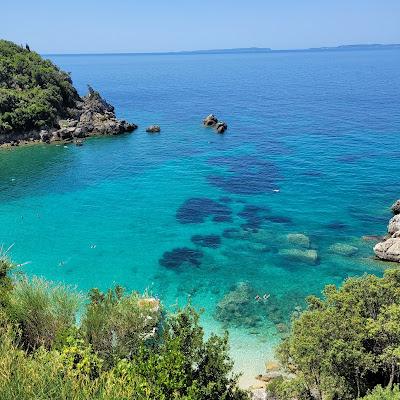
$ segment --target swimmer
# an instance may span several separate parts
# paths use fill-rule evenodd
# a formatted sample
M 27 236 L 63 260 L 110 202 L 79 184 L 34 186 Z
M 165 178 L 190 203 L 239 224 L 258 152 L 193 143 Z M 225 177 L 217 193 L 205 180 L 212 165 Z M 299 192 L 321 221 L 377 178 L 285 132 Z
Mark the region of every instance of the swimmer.
M 95 249 L 96 248 L 96 244 L 94 244 L 90 245 L 90 247 L 91 249 Z
M 258 294 L 257 296 L 256 294 L 255 299 L 257 302 L 261 300 L 261 298 Z
M 270 298 L 270 294 L 265 293 L 263 296 L 263 300 L 268 300 Z
M 60 261 L 58 265 L 60 267 L 64 266 L 65 262 L 64 261 Z

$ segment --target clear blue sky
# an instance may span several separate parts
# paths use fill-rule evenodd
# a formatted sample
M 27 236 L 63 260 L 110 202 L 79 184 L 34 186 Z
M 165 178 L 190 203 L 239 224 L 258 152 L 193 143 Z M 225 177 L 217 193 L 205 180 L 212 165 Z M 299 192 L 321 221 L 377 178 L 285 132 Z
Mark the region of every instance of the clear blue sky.
M 0 37 L 20 43 L 28 43 L 37 51 L 44 53 L 99 52 L 133 52 L 185 50 L 258 46 L 279 49 L 330 46 L 342 44 L 369 43 L 400 43 L 400 0 L 110 0 L 3 0 L 0 9 Z

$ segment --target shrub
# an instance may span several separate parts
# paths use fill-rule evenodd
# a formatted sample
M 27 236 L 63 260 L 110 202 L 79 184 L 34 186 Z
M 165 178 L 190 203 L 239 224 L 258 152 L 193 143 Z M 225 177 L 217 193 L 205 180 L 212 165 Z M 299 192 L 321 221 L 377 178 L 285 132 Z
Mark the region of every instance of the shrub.
M 303 379 L 309 392 L 313 392 L 317 399 L 351 399 L 358 398 L 379 384 L 386 386 L 390 389 L 394 383 L 399 383 L 400 363 L 400 270 L 386 271 L 383 279 L 369 274 L 359 278 L 349 278 L 339 289 L 331 285 L 324 287 L 324 299 L 313 297 L 308 298 L 308 309 L 297 319 L 293 322 L 291 334 L 280 346 L 278 354 L 283 365 L 290 371 L 296 373 L 299 378 Z
M 69 75 L 56 67 L 51 61 L 43 59 L 36 53 L 4 40 L 0 40 L 0 133 L 22 132 L 42 128 L 46 126 L 51 127 L 56 125 L 58 118 L 69 117 L 69 108 L 73 108 L 80 99 L 78 94 L 73 86 Z
M 36 278 L 29 280 L 24 277 L 15 282 L 14 287 L 9 297 L 8 313 L 12 322 L 17 324 L 20 330 L 21 340 L 24 349 L 31 351 L 43 346 L 49 349 L 53 344 L 58 336 L 74 326 L 76 314 L 79 306 L 79 296 L 71 291 L 67 287 L 60 285 L 55 285 L 43 280 Z

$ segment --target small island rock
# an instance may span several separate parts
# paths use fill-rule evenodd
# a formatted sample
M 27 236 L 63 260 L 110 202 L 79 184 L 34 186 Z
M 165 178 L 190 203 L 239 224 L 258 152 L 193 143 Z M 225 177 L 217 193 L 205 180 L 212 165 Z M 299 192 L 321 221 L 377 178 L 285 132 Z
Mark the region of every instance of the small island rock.
M 146 130 L 147 133 L 159 133 L 161 130 L 160 126 L 156 125 L 153 125 L 149 126 Z
M 211 114 L 204 118 L 203 121 L 203 125 L 206 127 L 213 127 L 216 131 L 216 132 L 221 134 L 225 132 L 226 131 L 228 127 L 226 123 L 222 121 L 219 121 L 217 117 L 215 115 Z

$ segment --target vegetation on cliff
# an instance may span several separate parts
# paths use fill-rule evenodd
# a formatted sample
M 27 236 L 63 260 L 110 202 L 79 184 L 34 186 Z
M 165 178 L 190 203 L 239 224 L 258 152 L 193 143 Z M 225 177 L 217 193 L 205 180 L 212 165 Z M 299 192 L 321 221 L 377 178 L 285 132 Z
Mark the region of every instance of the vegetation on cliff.
M 157 299 L 136 293 L 127 293 L 120 287 L 104 292 L 95 289 L 90 292 L 88 301 L 84 302 L 81 296 L 60 285 L 54 285 L 39 279 L 29 280 L 23 276 L 10 280 L 9 271 L 13 266 L 5 257 L 1 257 L 0 272 L 0 398 L 6 400 L 17 399 L 56 400 L 102 399 L 213 400 L 248 400 L 248 395 L 237 387 L 237 377 L 232 374 L 232 363 L 228 355 L 228 342 L 226 336 L 221 337 L 213 335 L 206 341 L 199 321 L 199 315 L 189 306 L 172 314 L 165 313 Z M 83 311 L 77 324 L 77 310 Z
M 53 127 L 56 123 L 58 118 L 64 118 L 72 116 L 76 103 L 79 99 L 79 95 L 73 86 L 70 76 L 62 71 L 49 60 L 44 60 L 41 56 L 34 52 L 8 41 L 0 40 L 0 133 L 8 133 Z
M 282 343 L 278 352 L 281 363 L 292 376 L 287 379 L 281 378 L 273 382 L 268 388 L 279 399 L 355 399 L 368 394 L 367 399 L 399 399 L 399 390 L 396 384 L 400 383 L 400 270 L 387 270 L 382 278 L 371 275 L 347 279 L 340 289 L 330 284 L 324 288 L 324 300 L 313 296 L 308 299 L 308 309 L 293 321 L 291 334 Z

